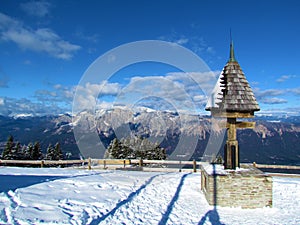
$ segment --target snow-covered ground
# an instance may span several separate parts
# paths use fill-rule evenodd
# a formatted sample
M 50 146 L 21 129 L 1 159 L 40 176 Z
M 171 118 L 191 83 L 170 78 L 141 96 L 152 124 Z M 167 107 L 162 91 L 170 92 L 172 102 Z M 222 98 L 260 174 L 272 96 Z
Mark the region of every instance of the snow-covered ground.
M 228 208 L 220 207 L 215 208 L 208 205 L 200 189 L 201 178 L 199 173 L 180 173 L 124 171 L 109 171 L 99 170 L 91 171 L 75 169 L 42 168 L 24 168 L 0 167 L 0 224 L 137 224 L 231 224 L 300 224 L 300 178 L 290 178 L 274 177 L 273 196 L 273 208 L 253 209 Z

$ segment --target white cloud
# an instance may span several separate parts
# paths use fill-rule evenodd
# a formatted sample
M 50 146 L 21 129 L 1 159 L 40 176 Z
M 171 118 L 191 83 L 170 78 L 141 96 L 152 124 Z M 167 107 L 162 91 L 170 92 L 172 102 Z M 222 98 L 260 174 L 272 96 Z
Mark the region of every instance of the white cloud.
M 193 99 L 195 101 L 200 102 L 204 102 L 202 103 L 206 104 L 208 98 L 206 97 L 208 96 L 202 95 L 196 95 L 198 96 L 194 96 Z
M 64 113 L 69 110 L 69 109 L 53 104 L 46 104 L 39 102 L 34 102 L 30 100 L 25 98 L 19 99 L 4 97 L 2 103 L 1 105 L 0 103 L 0 115 L 4 115 L 6 116 L 10 115 L 23 114 L 29 114 L 42 116 L 41 115 L 57 114 Z
M 38 101 L 43 102 L 55 102 L 59 101 L 57 99 L 57 93 L 55 91 L 43 90 L 38 90 L 34 92 L 36 93 L 35 94 L 34 96 Z
M 174 41 L 176 44 L 181 45 L 185 44 L 189 42 L 189 39 L 185 38 L 181 38 L 177 40 L 174 40 Z
M 286 93 L 287 92 L 286 90 L 276 89 L 269 89 L 262 91 L 261 92 L 258 88 L 257 90 L 256 88 L 255 95 L 257 98 L 258 99 L 262 99 L 266 97 L 274 96 L 278 96 Z
M 188 43 L 189 41 L 189 39 L 183 35 L 180 36 L 176 33 L 172 33 L 171 35 L 163 36 L 158 37 L 158 39 L 169 42 L 174 43 L 180 45 L 184 45 Z
M 267 104 L 281 104 L 289 102 L 285 99 L 279 98 L 275 98 L 275 97 L 273 98 L 266 98 L 261 100 L 262 103 Z
M 294 75 L 284 75 L 282 76 L 275 81 L 280 83 L 284 82 L 289 79 L 297 77 Z
M 253 89 L 255 96 L 258 102 L 266 104 L 281 104 L 289 102 L 287 100 L 282 98 L 278 98 L 277 96 L 285 95 L 287 92 L 287 90 L 281 89 L 269 89 L 261 91 L 260 89 L 256 88 L 257 89 Z
M 291 92 L 297 95 L 300 95 L 300 87 L 298 88 L 296 88 L 290 89 Z
M 169 73 L 167 74 L 167 78 L 172 80 L 175 81 L 182 82 L 187 87 L 192 87 L 197 89 L 197 90 L 201 89 L 202 90 L 208 95 L 212 92 L 213 89 L 216 84 L 219 74 L 220 76 L 221 71 L 209 71 L 207 72 L 179 72 Z
M 21 49 L 33 51 L 38 52 L 44 52 L 56 58 L 63 59 L 71 59 L 75 53 L 82 48 L 78 45 L 74 45 L 64 40 L 52 30 L 48 28 L 42 28 L 34 30 L 26 27 L 20 22 L 0 12 L 0 39 L 6 41 L 10 41 L 16 43 Z
M 83 86 L 77 86 L 67 87 L 60 84 L 56 84 L 48 89 L 44 89 L 36 90 L 33 96 L 33 100 L 26 99 L 0 98 L 0 114 L 7 115 L 14 113 L 22 113 L 43 114 L 51 114 L 62 113 L 71 111 L 75 93 L 77 94 L 77 101 L 75 106 L 76 112 L 102 106 L 108 107 L 110 103 L 104 104 L 102 100 L 99 102 L 99 96 L 114 96 L 118 94 L 120 90 L 120 85 L 117 83 L 109 83 L 105 81 L 100 84 L 94 84 L 88 83 Z M 101 104 L 100 106 L 97 104 Z
M 281 115 L 296 116 L 300 116 L 300 107 L 296 107 L 292 108 L 288 107 L 289 108 L 281 108 L 283 107 L 277 108 L 273 108 L 273 107 L 269 109 L 263 109 L 255 114 L 258 115 L 263 115 L 272 116 L 276 115 L 283 116 Z
M 49 11 L 51 7 L 51 5 L 49 2 L 45 1 L 29 1 L 31 2 L 22 3 L 20 4 L 20 8 L 26 13 L 31 16 L 39 17 L 43 17 L 49 14 Z
M 92 84 L 88 82 L 83 86 L 79 86 L 74 87 L 74 92 L 73 96 L 76 95 L 76 101 L 74 105 L 73 106 L 73 112 L 77 112 L 85 110 L 94 110 L 94 108 L 98 102 L 99 97 L 110 96 L 115 96 L 119 93 L 121 88 L 120 84 L 116 83 L 109 83 L 106 81 L 104 81 L 100 84 Z
M 206 94 L 211 92 L 216 82 L 219 71 L 215 71 L 213 72 L 207 72 L 203 73 L 199 72 L 189 72 L 191 73 L 179 72 L 169 73 L 164 76 L 148 76 L 142 77 L 140 76 L 132 77 L 128 85 L 124 87 L 116 100 L 118 104 L 130 104 L 134 105 L 144 100 L 144 104 L 148 107 L 159 108 L 165 110 L 165 104 L 167 103 L 178 111 L 186 110 L 203 109 L 205 107 L 207 100 Z
M 112 102 L 100 101 L 102 102 L 98 102 L 96 106 L 97 109 L 106 109 L 104 110 L 109 109 L 113 108 L 113 106 L 114 106 Z
M 109 83 L 106 81 L 104 81 L 100 84 L 96 84 L 86 83 L 85 86 L 77 86 L 76 92 L 77 91 L 81 91 L 79 92 L 84 93 L 87 95 L 98 97 L 98 95 L 117 95 L 120 90 L 120 84 L 116 83 Z
M 56 84 L 53 86 L 55 90 L 56 88 L 58 90 L 62 88 L 62 85 L 60 84 Z

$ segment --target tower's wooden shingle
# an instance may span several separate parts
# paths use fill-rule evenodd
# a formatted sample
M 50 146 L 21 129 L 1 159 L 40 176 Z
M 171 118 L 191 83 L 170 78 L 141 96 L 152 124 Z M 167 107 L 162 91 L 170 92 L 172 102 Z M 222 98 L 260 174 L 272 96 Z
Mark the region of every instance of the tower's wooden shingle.
M 212 112 L 216 111 L 220 111 L 228 113 L 248 113 L 252 114 L 256 111 L 260 110 L 259 106 L 256 100 L 252 90 L 239 64 L 236 60 L 234 56 L 233 44 L 231 42 L 230 49 L 230 57 L 221 74 L 218 85 L 218 92 L 214 94 L 217 95 L 213 98 L 216 100 L 216 103 L 212 104 L 205 109 Z

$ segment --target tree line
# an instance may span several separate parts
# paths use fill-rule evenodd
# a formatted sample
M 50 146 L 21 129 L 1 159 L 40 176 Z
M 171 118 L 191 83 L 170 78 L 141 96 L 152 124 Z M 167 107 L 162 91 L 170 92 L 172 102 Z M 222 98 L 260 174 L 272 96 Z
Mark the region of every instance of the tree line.
M 1 159 L 6 160 L 43 160 L 41 159 L 48 160 L 60 160 L 64 159 L 59 143 L 56 143 L 53 147 L 50 143 L 46 151 L 46 155 L 45 156 L 42 152 L 40 143 L 37 140 L 34 144 L 30 143 L 26 146 L 27 145 L 21 145 L 21 143 L 19 142 L 15 142 L 13 136 L 10 135 L 6 143 L 3 151 L 2 152 Z
M 131 136 L 133 137 L 123 138 L 120 140 L 116 139 L 118 138 L 113 139 L 109 146 L 108 146 L 107 150 L 105 154 L 105 158 L 126 159 L 139 159 L 158 160 L 162 160 L 166 159 L 166 153 L 165 149 L 160 147 L 158 143 L 153 143 L 148 140 L 148 139 L 141 137 Z
M 165 149 L 160 147 L 158 143 L 152 143 L 147 139 L 142 137 L 132 136 L 131 137 L 123 138 L 120 141 L 116 138 L 112 141 L 108 147 L 104 157 L 106 158 L 125 159 L 140 159 L 159 160 L 163 160 L 167 157 Z M 14 137 L 10 135 L 0 156 L 1 159 L 6 160 L 63 160 L 64 158 L 59 142 L 52 146 L 50 143 L 44 156 L 40 144 L 37 140 L 34 144 L 30 143 L 27 145 L 23 145 L 19 142 L 14 142 Z

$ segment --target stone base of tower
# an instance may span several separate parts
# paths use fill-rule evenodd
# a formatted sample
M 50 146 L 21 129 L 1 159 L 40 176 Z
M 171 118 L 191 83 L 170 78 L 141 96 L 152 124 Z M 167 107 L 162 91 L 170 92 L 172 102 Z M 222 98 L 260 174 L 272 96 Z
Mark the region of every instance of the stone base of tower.
M 203 164 L 201 167 L 201 188 L 209 204 L 225 207 L 257 208 L 272 207 L 272 190 L 273 182 L 272 177 L 267 175 L 253 166 L 246 164 L 242 164 L 241 167 L 236 170 L 224 170 L 223 165 L 213 164 Z

